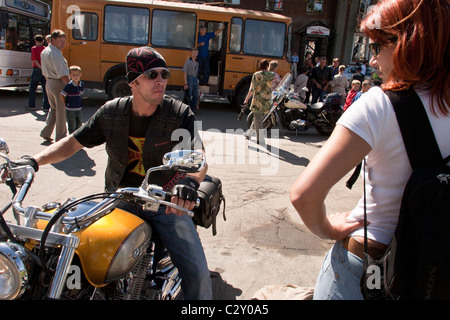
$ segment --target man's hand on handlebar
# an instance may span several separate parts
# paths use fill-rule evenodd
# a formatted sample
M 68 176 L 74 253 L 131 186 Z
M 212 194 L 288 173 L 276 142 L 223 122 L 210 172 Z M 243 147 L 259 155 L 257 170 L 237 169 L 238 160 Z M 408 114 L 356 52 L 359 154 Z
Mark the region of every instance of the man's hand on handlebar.
M 192 211 L 195 205 L 198 196 L 197 191 L 199 184 L 195 179 L 187 177 L 181 180 L 173 187 L 172 192 L 171 202 L 188 210 Z M 167 206 L 166 215 L 171 213 L 179 215 L 183 215 L 186 213 Z
M 15 161 L 11 161 L 11 162 L 13 165 L 14 166 L 27 166 L 25 165 L 31 166 L 34 170 L 36 173 L 39 169 L 39 166 L 37 162 L 33 157 L 26 155 L 25 155 L 20 158 L 20 159 Z

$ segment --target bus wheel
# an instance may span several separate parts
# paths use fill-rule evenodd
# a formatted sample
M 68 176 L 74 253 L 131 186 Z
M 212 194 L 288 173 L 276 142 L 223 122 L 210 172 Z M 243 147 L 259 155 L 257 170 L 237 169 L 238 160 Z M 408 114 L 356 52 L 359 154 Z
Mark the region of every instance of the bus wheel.
M 128 84 L 125 76 L 121 75 L 114 78 L 110 80 L 108 87 L 108 95 L 110 99 L 115 99 L 113 98 L 119 97 L 130 96 L 131 94 L 131 89 Z

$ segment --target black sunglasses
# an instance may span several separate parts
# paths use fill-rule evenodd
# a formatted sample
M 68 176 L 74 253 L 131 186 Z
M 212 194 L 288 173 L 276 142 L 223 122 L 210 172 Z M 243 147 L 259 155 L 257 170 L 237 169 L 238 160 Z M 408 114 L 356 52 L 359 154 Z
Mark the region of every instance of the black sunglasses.
M 149 70 L 143 73 L 144 76 L 148 79 L 155 80 L 160 74 L 163 79 L 169 79 L 171 76 L 171 72 L 167 70 L 164 69 L 159 72 L 155 70 Z
M 377 57 L 380 53 L 382 45 L 378 43 L 374 42 L 368 44 L 370 50 L 373 56 Z M 395 37 L 391 38 L 390 38 L 386 41 L 391 42 L 395 41 L 398 39 Z
M 368 45 L 371 52 L 373 56 L 377 57 L 380 54 L 381 46 L 379 43 L 372 42 L 374 43 L 369 43 Z

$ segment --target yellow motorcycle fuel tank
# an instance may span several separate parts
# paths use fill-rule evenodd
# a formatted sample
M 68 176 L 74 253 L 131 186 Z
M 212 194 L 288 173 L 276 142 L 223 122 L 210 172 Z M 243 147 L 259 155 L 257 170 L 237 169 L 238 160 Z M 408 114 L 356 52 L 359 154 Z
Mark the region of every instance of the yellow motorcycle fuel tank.
M 145 251 L 150 243 L 151 233 L 151 228 L 145 221 L 135 215 L 120 209 L 115 208 L 112 212 L 98 220 L 89 226 L 72 234 L 79 237 L 80 243 L 76 251 L 81 263 L 84 274 L 90 284 L 96 287 L 102 287 L 128 273 L 136 264 L 141 256 Z M 92 204 L 78 206 L 77 209 L 71 212 L 70 216 L 77 216 L 82 214 L 92 207 L 96 203 Z M 39 221 L 37 226 L 44 230 L 46 222 Z

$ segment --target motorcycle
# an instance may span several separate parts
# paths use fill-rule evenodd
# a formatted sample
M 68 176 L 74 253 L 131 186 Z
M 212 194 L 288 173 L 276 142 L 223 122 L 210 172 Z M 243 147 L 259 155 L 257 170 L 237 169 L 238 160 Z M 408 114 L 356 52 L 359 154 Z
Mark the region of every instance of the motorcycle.
M 172 300 L 182 298 L 181 279 L 166 250 L 160 251 L 156 248 L 150 225 L 139 217 L 117 207 L 121 201 L 143 206 L 146 210 L 157 211 L 160 205 L 166 205 L 181 211 L 193 217 L 194 213 L 170 202 L 171 194 L 160 187 L 149 183 L 150 174 L 155 171 L 172 169 L 182 172 L 198 172 L 204 169 L 205 159 L 203 153 L 189 150 L 171 152 L 164 155 L 163 165 L 148 170 L 140 188 L 124 188 L 111 192 L 93 194 L 80 198 L 67 200 L 64 204 L 48 203 L 41 208 L 34 206 L 22 207 L 22 203 L 33 182 L 35 172 L 31 166 L 15 166 L 7 156 L 9 150 L 7 144 L 0 138 L 0 156 L 7 161 L 0 168 L 0 181 L 9 186 L 13 194 L 12 198 L 2 210 L 0 216 L 0 300 L 25 299 L 35 300 L 42 299 L 93 300 Z M 7 222 L 2 215 L 10 208 L 17 223 Z
M 296 95 L 291 85 L 292 79 L 292 75 L 288 72 L 283 78 L 272 94 L 272 107 L 263 119 L 263 128 L 269 130 L 275 125 L 279 123 L 281 128 L 293 131 L 306 131 L 313 125 L 318 133 L 325 136 L 329 136 L 332 132 L 343 111 L 341 107 L 341 95 L 334 93 L 328 94 L 324 102 L 320 102 L 310 105 L 304 104 Z M 253 121 L 253 112 L 250 112 L 247 117 L 247 127 L 251 129 Z

